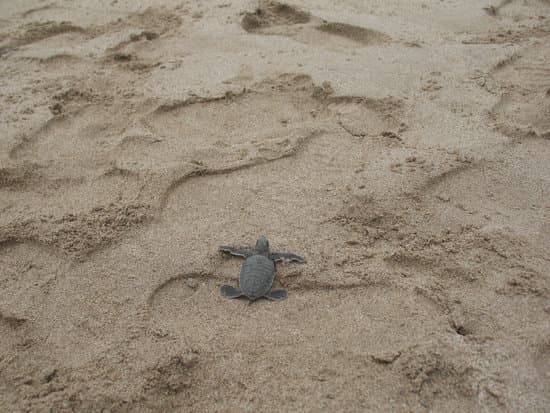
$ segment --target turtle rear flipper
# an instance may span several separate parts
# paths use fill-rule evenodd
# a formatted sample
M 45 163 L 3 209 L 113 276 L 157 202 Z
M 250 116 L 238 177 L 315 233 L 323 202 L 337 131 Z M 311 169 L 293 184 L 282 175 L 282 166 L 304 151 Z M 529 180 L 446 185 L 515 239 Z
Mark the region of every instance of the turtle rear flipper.
M 220 246 L 219 249 L 221 251 L 232 255 L 239 256 L 247 258 L 255 254 L 254 250 L 243 249 L 239 248 L 235 248 L 227 246 Z
M 283 260 L 290 261 L 295 261 L 300 263 L 304 263 L 305 262 L 305 258 L 295 254 L 289 253 L 272 253 L 274 254 L 270 254 L 270 259 L 274 261 L 274 262 L 285 261 Z
M 275 301 L 280 301 L 285 300 L 288 296 L 286 290 L 280 289 L 276 290 L 272 290 L 264 296 L 266 297 L 264 298 Z
M 227 285 L 223 285 L 220 290 L 223 297 L 228 298 L 237 298 L 243 295 L 242 291 L 240 289 Z

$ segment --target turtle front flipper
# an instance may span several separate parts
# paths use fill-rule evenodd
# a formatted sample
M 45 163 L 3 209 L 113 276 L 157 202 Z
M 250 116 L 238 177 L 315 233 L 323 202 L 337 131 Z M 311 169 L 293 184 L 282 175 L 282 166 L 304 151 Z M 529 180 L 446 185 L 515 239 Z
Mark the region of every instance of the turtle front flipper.
M 278 290 L 272 290 L 264 296 L 268 299 L 275 301 L 281 301 L 287 299 L 288 295 L 286 290 L 280 289 L 276 289 Z
M 239 256 L 247 258 L 255 254 L 254 250 L 243 249 L 230 247 L 228 246 L 223 246 L 219 247 L 220 252 L 221 251 L 232 255 Z
M 237 298 L 243 295 L 242 291 L 240 289 L 227 285 L 223 285 L 220 290 L 223 297 L 233 299 L 233 298 Z
M 305 262 L 305 258 L 295 254 L 289 253 L 274 253 L 269 255 L 269 257 L 272 261 L 276 262 L 283 261 L 295 261 L 300 263 L 304 263 Z

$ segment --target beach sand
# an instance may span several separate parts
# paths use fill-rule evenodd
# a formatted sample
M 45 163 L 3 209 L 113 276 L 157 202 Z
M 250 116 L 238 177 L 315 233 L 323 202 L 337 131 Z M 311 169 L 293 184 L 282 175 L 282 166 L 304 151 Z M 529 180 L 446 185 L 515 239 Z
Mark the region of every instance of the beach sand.
M 544 0 L 307 1 L 287 3 L 243 1 L 1 0 L 0 6 L 0 411 L 185 411 L 189 412 L 550 411 L 550 1 Z M 273 251 L 303 254 L 308 263 L 278 265 L 275 287 L 288 289 L 289 299 L 279 302 L 223 299 L 219 290 L 222 284 L 237 285 L 242 259 L 220 255 L 219 245 L 252 247 L 260 234 L 268 236 Z

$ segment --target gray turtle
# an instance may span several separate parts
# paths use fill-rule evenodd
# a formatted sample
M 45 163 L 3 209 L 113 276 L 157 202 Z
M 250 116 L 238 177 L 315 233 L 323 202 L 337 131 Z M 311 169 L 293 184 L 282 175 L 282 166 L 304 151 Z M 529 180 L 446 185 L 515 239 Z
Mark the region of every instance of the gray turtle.
M 252 302 L 262 297 L 272 300 L 283 300 L 287 298 L 287 293 L 284 289 L 271 290 L 272 285 L 275 275 L 275 263 L 281 261 L 294 261 L 302 263 L 306 261 L 303 257 L 289 253 L 270 253 L 268 240 L 263 236 L 258 239 L 254 250 L 242 249 L 225 246 L 220 247 L 220 251 L 234 255 L 246 258 L 241 269 L 238 288 L 227 285 L 221 286 L 221 294 L 227 298 L 237 298 L 245 295 Z

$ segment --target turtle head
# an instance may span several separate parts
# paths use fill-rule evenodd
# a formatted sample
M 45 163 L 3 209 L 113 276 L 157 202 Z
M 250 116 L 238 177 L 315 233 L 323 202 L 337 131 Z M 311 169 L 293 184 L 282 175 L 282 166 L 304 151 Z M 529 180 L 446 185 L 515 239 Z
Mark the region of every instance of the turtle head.
M 255 248 L 256 250 L 259 254 L 265 255 L 269 254 L 269 243 L 266 237 L 262 236 L 257 240 Z

